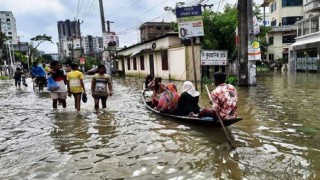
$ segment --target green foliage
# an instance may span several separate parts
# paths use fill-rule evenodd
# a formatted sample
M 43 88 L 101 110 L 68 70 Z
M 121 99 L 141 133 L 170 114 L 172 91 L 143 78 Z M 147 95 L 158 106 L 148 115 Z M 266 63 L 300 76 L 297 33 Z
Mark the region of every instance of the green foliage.
M 210 10 L 206 11 L 203 12 L 204 31 L 205 35 L 203 39 L 203 48 L 206 49 L 224 50 L 228 50 L 228 56 L 230 57 L 234 54 L 236 46 L 235 43 L 235 32 L 237 25 L 237 9 L 235 5 L 226 4 L 225 9 L 224 7 L 224 12 L 214 12 Z
M 53 43 L 52 40 L 52 36 L 48 36 L 45 34 L 41 35 L 38 35 L 30 39 L 32 41 L 34 41 L 38 43 L 33 47 L 32 45 L 30 48 L 29 63 L 31 63 L 31 59 L 33 56 L 37 51 L 38 46 L 44 42 L 48 41 L 49 42 Z M 37 58 L 40 59 L 42 58 Z
M 0 76 L 0 80 L 8 80 L 9 78 L 9 76 Z
M 202 81 L 204 84 L 208 84 L 213 82 L 214 81 L 210 78 L 206 76 L 205 75 L 202 79 Z
M 95 58 L 88 56 L 86 56 L 85 59 L 86 59 L 85 64 L 85 66 L 84 64 L 86 70 L 91 70 L 89 69 L 93 68 L 93 66 L 96 66 L 101 64 L 101 62 Z
M 231 75 L 227 78 L 226 83 L 229 84 L 236 85 L 238 81 L 238 77 L 234 75 Z
M 21 61 L 22 63 L 27 64 L 27 59 L 28 61 L 27 57 L 20 52 L 18 51 L 17 50 L 14 54 L 16 61 L 17 59 Z
M 42 54 L 42 58 L 45 59 L 43 60 L 47 62 L 48 60 L 49 62 L 54 60 L 52 56 L 49 54 L 44 54 L 43 56 Z

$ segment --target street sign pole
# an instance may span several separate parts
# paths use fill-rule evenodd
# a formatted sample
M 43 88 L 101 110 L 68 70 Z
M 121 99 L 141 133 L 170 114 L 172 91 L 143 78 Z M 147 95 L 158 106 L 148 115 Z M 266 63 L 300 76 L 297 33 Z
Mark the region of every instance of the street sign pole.
M 191 39 L 192 56 L 193 64 L 194 73 L 195 85 L 196 92 L 197 91 L 198 91 L 197 85 L 197 81 L 196 68 L 195 58 L 194 47 L 193 36 Z

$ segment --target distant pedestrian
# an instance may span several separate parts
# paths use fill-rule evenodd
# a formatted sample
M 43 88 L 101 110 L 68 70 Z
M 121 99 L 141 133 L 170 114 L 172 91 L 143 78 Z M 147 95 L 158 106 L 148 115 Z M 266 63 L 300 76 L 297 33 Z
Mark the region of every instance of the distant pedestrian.
M 94 104 L 94 106 L 97 110 L 99 107 L 99 101 L 101 98 L 102 108 L 106 108 L 106 103 L 108 96 L 112 96 L 112 88 L 111 77 L 108 75 L 104 73 L 106 73 L 106 69 L 104 65 L 99 65 L 98 68 L 98 73 L 95 74 L 92 79 L 91 85 L 92 95 L 94 99 L 95 106 Z
M 83 81 L 83 73 L 78 70 L 79 67 L 78 64 L 71 64 L 71 67 L 72 71 L 67 74 L 67 78 L 68 84 L 67 82 L 68 88 L 68 92 L 69 98 L 72 94 L 74 96 L 75 100 L 75 108 L 78 110 L 76 111 L 80 111 L 81 99 L 82 92 L 83 93 L 85 93 L 85 87 Z
M 66 77 L 63 72 L 59 68 L 59 62 L 57 61 L 52 61 L 50 64 L 50 72 L 48 72 L 48 76 L 53 78 L 54 81 L 59 85 L 59 89 L 55 90 L 49 92 L 50 96 L 53 101 L 53 103 L 52 105 L 54 109 L 57 109 L 57 104 L 58 102 L 62 104 L 63 108 L 66 108 L 66 104 L 67 92 L 66 83 L 67 85 Z
M 20 89 L 21 85 L 21 78 L 24 73 L 21 71 L 21 68 L 17 68 L 14 74 L 15 86 L 15 87 L 19 87 Z

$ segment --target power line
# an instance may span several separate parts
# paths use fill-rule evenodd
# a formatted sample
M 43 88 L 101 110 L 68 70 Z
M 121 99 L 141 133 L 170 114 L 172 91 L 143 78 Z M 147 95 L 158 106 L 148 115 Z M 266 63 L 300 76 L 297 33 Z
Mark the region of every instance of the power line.
M 147 13 L 156 8 L 160 5 L 167 1 L 168 0 L 165 0 L 163 1 L 150 9 L 139 15 L 133 18 L 126 22 L 119 25 L 120 26 L 121 26 L 128 23 L 129 22 L 130 22 L 135 19 Z

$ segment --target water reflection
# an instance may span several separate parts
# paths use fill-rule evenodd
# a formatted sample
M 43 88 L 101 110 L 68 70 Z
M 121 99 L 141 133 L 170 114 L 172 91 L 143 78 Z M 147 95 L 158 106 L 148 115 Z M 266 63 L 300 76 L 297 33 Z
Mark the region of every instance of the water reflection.
M 320 129 L 318 108 L 320 104 L 319 90 L 318 86 L 320 82 L 319 74 L 287 74 L 270 72 L 258 75 L 258 87 L 238 88 L 239 100 L 239 115 L 245 119 L 228 128 L 237 150 L 230 149 L 222 129 L 218 128 L 210 128 L 174 121 L 156 115 L 144 108 L 141 98 L 141 90 L 144 79 L 130 78 L 114 78 L 114 95 L 108 99 L 106 111 L 95 111 L 90 94 L 88 102 L 82 106 L 81 112 L 77 113 L 73 108 L 73 99 L 67 99 L 67 110 L 58 107 L 58 111 L 51 111 L 51 101 L 47 96 L 47 92 L 39 93 L 33 92 L 32 87 L 17 89 L 13 86 L 13 81 L 0 81 L 0 165 L 2 169 L 0 173 L 1 179 L 140 179 L 283 179 L 319 179 L 320 171 Z M 200 106 L 209 106 L 207 95 L 204 91 L 200 98 Z M 85 80 L 87 89 L 90 89 L 90 76 Z M 176 82 L 179 89 L 183 82 Z

